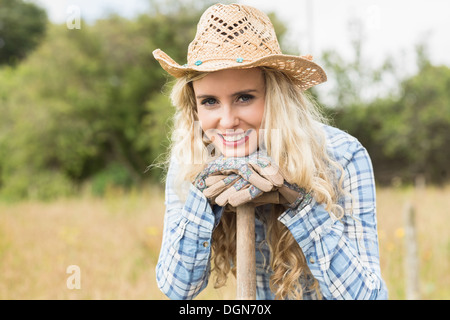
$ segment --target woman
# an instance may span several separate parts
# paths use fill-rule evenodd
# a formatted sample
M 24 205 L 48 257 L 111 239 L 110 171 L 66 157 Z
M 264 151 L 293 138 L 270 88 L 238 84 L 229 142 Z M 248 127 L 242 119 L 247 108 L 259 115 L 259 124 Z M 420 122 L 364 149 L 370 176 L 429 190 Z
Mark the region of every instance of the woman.
M 387 291 L 380 274 L 375 207 L 375 190 L 372 166 L 366 150 L 355 138 L 326 124 L 305 94 L 305 90 L 326 80 L 325 72 L 309 56 L 301 57 L 282 55 L 271 22 L 265 14 L 249 6 L 217 4 L 206 10 L 199 22 L 196 35 L 188 50 L 188 64 L 181 66 L 159 49 L 154 51 L 154 56 L 166 71 L 177 78 L 170 98 L 177 108 L 166 186 L 166 209 L 162 247 L 156 270 L 158 286 L 171 299 L 192 299 L 206 287 L 212 268 L 216 273 L 215 286 L 225 285 L 229 273 L 234 271 L 236 249 L 234 207 L 245 202 L 258 200 L 269 194 L 278 193 L 277 201 L 256 207 L 256 225 L 257 299 L 386 299 Z

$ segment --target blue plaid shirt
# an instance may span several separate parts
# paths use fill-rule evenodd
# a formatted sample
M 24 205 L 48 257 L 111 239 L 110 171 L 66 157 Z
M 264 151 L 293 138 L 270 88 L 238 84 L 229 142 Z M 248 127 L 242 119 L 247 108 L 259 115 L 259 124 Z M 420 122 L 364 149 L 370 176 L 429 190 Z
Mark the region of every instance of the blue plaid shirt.
M 319 282 L 321 292 L 324 299 L 387 299 L 387 289 L 380 273 L 379 254 L 377 232 L 375 186 L 371 161 L 365 148 L 353 137 L 336 128 L 325 126 L 328 152 L 344 167 L 344 189 L 351 193 L 353 200 L 342 199 L 341 203 L 346 210 L 353 204 L 351 215 L 347 214 L 339 220 L 335 218 L 326 211 L 324 205 L 318 203 L 313 200 L 305 206 L 301 206 L 295 211 L 288 209 L 278 218 L 290 231 L 302 249 L 312 274 Z M 192 299 L 206 287 L 210 273 L 211 240 L 213 231 L 220 219 L 224 208 L 217 206 L 211 207 L 204 195 L 191 184 L 185 201 L 181 201 L 175 191 L 173 183 L 177 170 L 177 165 L 173 161 L 169 168 L 166 185 L 166 208 L 163 238 L 159 259 L 156 269 L 157 283 L 160 289 L 171 299 Z M 257 299 L 273 299 L 274 295 L 269 288 L 271 270 L 268 264 L 270 252 L 264 242 L 265 234 L 264 224 L 256 218 L 255 223 L 256 243 Z M 304 299 L 315 299 L 314 294 L 305 292 Z M 261 207 L 257 210 L 266 210 Z

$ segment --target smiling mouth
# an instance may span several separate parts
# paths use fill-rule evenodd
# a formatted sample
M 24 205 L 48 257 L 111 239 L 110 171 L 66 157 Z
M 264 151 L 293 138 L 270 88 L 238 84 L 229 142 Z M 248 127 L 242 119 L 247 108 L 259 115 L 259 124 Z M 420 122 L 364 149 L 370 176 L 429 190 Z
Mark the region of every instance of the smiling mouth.
M 246 136 L 247 134 L 245 133 L 241 133 L 243 134 L 231 135 L 232 136 L 226 135 L 227 136 L 222 135 L 222 137 L 225 141 L 230 142 L 232 142 L 240 140 Z
M 251 129 L 246 132 L 230 134 L 218 134 L 221 139 L 222 137 L 222 141 L 224 145 L 228 146 L 232 146 L 234 147 L 242 144 L 248 141 L 249 137 L 249 136 L 253 130 L 252 131 Z

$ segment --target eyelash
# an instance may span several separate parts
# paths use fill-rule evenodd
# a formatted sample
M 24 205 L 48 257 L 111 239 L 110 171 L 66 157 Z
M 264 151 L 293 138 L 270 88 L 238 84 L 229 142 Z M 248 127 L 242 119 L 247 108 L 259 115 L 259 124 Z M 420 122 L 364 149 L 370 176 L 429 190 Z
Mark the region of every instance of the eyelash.
M 245 104 L 250 102 L 250 101 L 254 99 L 254 96 L 249 94 L 244 94 L 240 96 L 239 96 L 237 100 L 239 102 Z M 217 103 L 217 100 L 214 98 L 207 98 L 201 101 L 201 105 L 208 106 L 212 106 Z M 243 101 L 239 101 L 244 98 L 247 99 Z M 213 103 L 209 103 L 207 102 L 211 102 L 212 99 Z
M 253 100 L 254 96 L 249 94 L 243 94 L 245 95 L 241 95 L 238 99 L 238 100 L 245 97 L 246 98 L 248 99 L 246 100 L 241 102 L 251 102 L 249 101 Z
M 202 99 L 201 104 L 206 106 L 210 106 L 215 104 L 217 100 L 213 98 L 207 98 L 203 100 Z M 215 103 L 209 103 L 207 102 L 211 102 L 211 100 Z

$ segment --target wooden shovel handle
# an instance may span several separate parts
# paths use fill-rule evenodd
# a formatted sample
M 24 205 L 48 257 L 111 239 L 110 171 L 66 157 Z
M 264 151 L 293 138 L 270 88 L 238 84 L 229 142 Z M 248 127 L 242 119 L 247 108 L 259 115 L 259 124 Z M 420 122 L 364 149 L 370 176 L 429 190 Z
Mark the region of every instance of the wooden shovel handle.
M 255 208 L 253 203 L 247 203 L 237 207 L 236 216 L 236 237 L 237 271 L 236 275 L 237 283 L 237 300 L 256 300 L 256 275 L 255 252 Z

